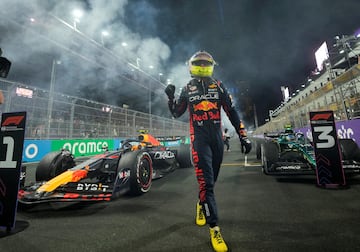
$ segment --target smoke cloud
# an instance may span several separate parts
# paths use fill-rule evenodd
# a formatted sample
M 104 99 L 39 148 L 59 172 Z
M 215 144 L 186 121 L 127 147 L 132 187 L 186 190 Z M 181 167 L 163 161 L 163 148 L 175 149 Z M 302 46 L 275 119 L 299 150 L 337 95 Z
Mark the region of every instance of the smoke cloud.
M 133 30 L 128 27 L 125 14 L 128 4 L 128 0 L 86 1 L 28 1 L 16 0 L 10 1 L 0 0 L 1 9 L 0 14 L 0 45 L 7 57 L 12 61 L 13 65 L 9 75 L 10 79 L 47 89 L 49 88 L 51 73 L 51 67 L 54 61 L 56 70 L 56 84 L 55 91 L 88 98 L 115 105 L 129 104 L 130 108 L 148 111 L 148 92 L 152 89 L 153 105 L 164 104 L 156 107 L 163 109 L 166 102 L 163 91 L 167 79 L 179 78 L 176 76 L 171 76 L 164 67 L 171 54 L 170 47 L 158 37 L 140 30 Z M 141 18 L 145 20 L 151 20 L 156 13 L 154 7 L 152 12 L 149 3 L 143 2 L 138 4 L 136 9 L 141 12 Z M 82 11 L 82 16 L 76 20 L 72 13 L 76 9 Z
M 56 68 L 56 84 L 55 91 L 65 92 L 107 103 L 119 105 L 126 103 L 132 108 L 147 111 L 150 87 L 154 106 L 153 112 L 168 115 L 163 90 L 169 78 L 177 88 L 177 94 L 190 78 L 185 62 L 195 51 L 204 50 L 210 52 L 219 64 L 215 69 L 215 77 L 221 80 L 232 91 L 234 98 L 247 120 L 251 121 L 254 115 L 250 108 L 255 105 L 261 124 L 268 115 L 268 111 L 280 104 L 282 98 L 280 88 L 285 85 L 296 90 L 315 67 L 314 51 L 326 40 L 330 46 L 333 37 L 342 34 L 349 35 L 359 28 L 360 18 L 358 14 L 360 4 L 359 0 L 349 0 L 345 2 L 320 0 L 284 1 L 259 1 L 253 0 L 225 1 L 221 0 L 213 1 L 202 0 L 192 1 L 139 0 L 135 1 L 123 0 L 54 0 L 46 1 L 0 0 L 0 44 L 5 56 L 14 63 L 7 78 L 45 88 L 49 86 L 52 61 L 61 62 Z M 75 23 L 72 13 L 75 8 L 83 10 L 83 16 Z M 102 35 L 102 31 L 107 31 L 108 35 Z

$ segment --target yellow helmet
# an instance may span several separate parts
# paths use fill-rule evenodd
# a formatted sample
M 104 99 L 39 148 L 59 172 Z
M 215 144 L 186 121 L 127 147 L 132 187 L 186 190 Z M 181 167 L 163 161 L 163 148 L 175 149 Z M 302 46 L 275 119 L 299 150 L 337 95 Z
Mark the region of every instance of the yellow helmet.
M 190 58 L 188 63 L 189 65 L 189 70 L 192 77 L 208 77 L 212 76 L 213 72 L 214 66 L 216 63 L 213 58 L 208 52 L 204 51 L 198 51 Z

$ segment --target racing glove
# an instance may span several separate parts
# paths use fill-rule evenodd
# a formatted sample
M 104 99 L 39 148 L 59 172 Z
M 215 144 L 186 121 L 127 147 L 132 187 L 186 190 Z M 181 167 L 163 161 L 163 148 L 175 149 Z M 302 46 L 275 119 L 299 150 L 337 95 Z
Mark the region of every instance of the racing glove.
M 165 88 L 165 92 L 168 97 L 169 100 L 173 100 L 174 99 L 175 87 L 174 85 L 170 84 Z
M 241 148 L 241 152 L 247 154 L 251 151 L 252 147 L 251 141 L 246 137 L 240 137 Z

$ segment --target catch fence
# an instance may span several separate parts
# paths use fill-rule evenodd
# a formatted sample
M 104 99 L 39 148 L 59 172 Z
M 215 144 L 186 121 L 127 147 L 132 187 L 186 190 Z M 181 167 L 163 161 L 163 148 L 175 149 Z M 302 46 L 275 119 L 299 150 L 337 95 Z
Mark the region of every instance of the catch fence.
M 136 137 L 140 130 L 147 130 L 152 134 L 156 136 L 188 136 L 188 123 L 177 120 L 132 110 L 127 107 L 120 107 L 54 92 L 20 83 L 14 82 L 0 78 L 0 88 L 3 92 L 5 98 L 5 102 L 1 107 L 1 112 L 6 112 L 27 111 L 27 117 L 25 138 L 30 139 L 62 139 L 91 138 Z

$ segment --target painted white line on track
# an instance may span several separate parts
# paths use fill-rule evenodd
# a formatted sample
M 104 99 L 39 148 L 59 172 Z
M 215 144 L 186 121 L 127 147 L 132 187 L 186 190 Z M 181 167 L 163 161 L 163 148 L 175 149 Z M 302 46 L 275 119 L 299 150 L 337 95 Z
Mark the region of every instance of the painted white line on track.
M 244 167 L 244 163 L 227 163 L 220 165 L 223 167 L 229 167 L 233 166 Z M 262 165 L 258 164 L 254 163 L 256 164 L 247 164 L 246 167 L 258 167 Z
M 244 166 L 248 167 L 255 166 L 253 167 L 257 166 L 261 166 L 261 164 L 256 162 L 252 163 L 253 162 L 249 163 L 245 163 L 247 164 L 245 166 L 243 162 L 239 162 L 237 163 L 224 163 L 220 166 L 237 166 L 244 167 Z

